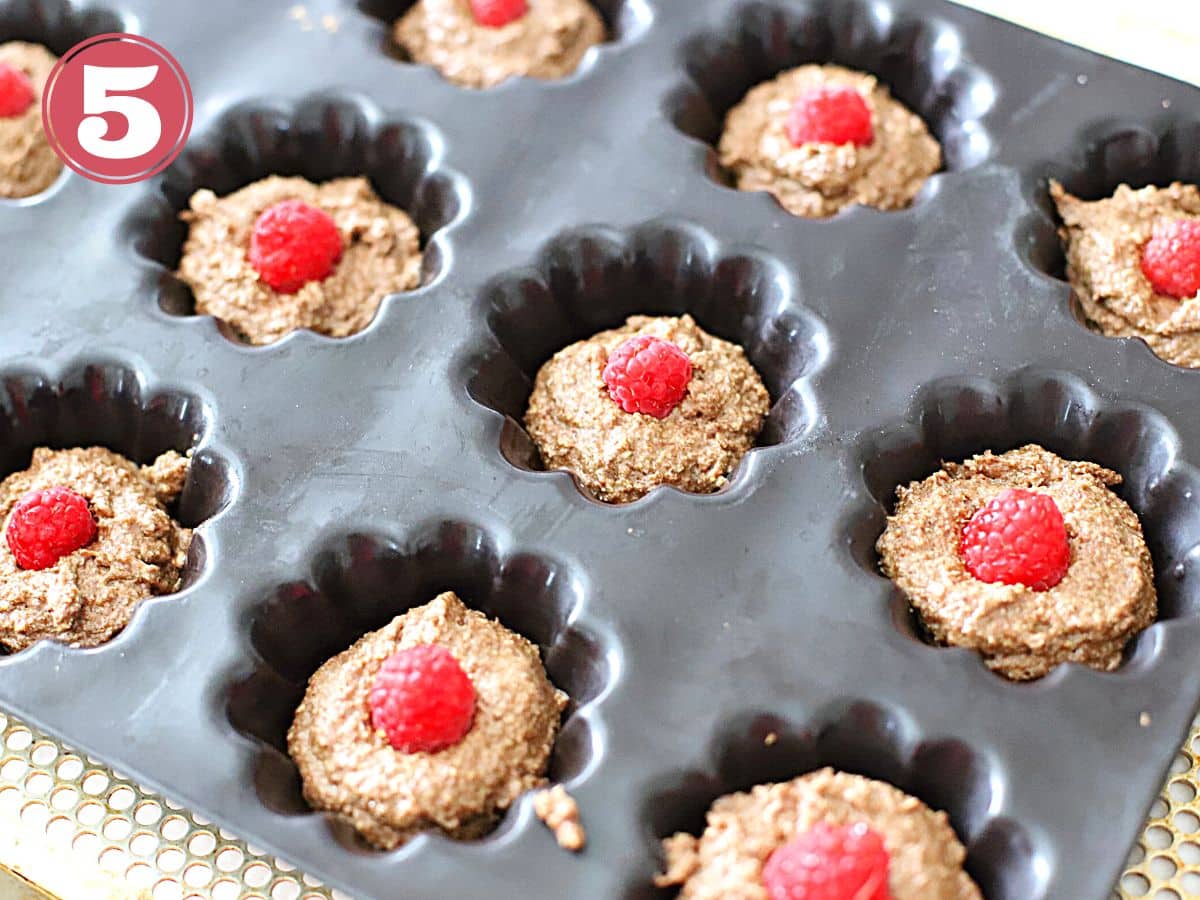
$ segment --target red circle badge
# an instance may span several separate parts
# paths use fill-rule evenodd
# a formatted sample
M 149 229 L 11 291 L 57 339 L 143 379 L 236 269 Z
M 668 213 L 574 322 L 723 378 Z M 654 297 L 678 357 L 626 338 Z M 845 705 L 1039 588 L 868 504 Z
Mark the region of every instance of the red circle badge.
M 162 171 L 181 153 L 192 125 L 193 103 L 190 85 L 182 67 L 166 49 L 144 37 L 124 32 L 93 36 L 70 49 L 55 66 L 42 93 L 42 114 L 45 133 L 54 151 L 70 168 L 95 182 L 125 184 L 142 181 Z

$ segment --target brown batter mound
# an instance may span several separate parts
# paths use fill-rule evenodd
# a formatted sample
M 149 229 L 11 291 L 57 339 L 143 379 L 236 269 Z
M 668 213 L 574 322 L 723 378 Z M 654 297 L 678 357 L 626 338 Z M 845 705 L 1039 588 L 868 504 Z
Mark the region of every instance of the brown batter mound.
M 365 178 L 344 178 L 317 185 L 302 178 L 270 176 L 220 199 L 210 190 L 196 191 L 181 218 L 190 225 L 177 275 L 194 291 L 197 313 L 213 315 L 229 324 L 241 338 L 252 344 L 269 344 L 296 330 L 305 328 L 334 337 L 343 337 L 362 331 L 372 320 L 384 295 L 413 289 L 420 283 L 421 259 L 418 229 L 406 213 L 381 201 Z M 263 211 L 282 200 L 299 200 L 325 211 L 336 223 L 344 244 L 343 255 L 327 279 L 307 283 L 294 294 L 280 294 L 262 281 L 247 257 L 253 225 Z
M 395 848 L 423 830 L 436 828 L 457 839 L 476 839 L 491 830 L 511 803 L 526 791 L 541 786 L 567 697 L 548 680 L 535 645 L 478 612 L 468 609 L 454 593 L 443 593 L 427 605 L 409 610 L 378 631 L 368 633 L 353 646 L 325 663 L 312 677 L 288 735 L 288 749 L 301 774 L 305 799 L 316 809 L 332 812 L 352 825 L 370 843 L 384 849 Z M 400 753 L 371 724 L 367 697 L 380 664 L 397 650 L 425 644 L 439 644 L 451 652 L 475 685 L 476 705 L 473 726 L 460 743 L 438 753 Z
M 602 18 L 586 0 L 529 0 L 529 9 L 525 17 L 499 28 L 478 25 L 474 18 L 469 0 L 419 0 L 394 26 L 394 38 L 415 62 L 432 65 L 451 81 L 470 88 L 491 87 L 514 76 L 523 75 L 545 80 L 561 78 L 575 72 L 588 48 L 604 41 L 606 29 Z
M 707 815 L 706 829 L 700 838 L 681 832 L 663 841 L 667 872 L 654 880 L 659 887 L 680 885 L 679 900 L 769 900 L 761 881 L 762 868 L 773 851 L 820 822 L 841 826 L 864 822 L 882 838 L 890 857 L 889 887 L 893 900 L 983 900 L 978 888 L 963 869 L 966 853 L 943 812 L 934 812 L 922 802 L 885 783 L 826 768 L 788 782 L 755 786 L 750 792 L 725 795 L 714 802 Z
M 0 645 L 17 652 L 46 637 L 75 646 L 90 647 L 104 643 L 127 625 L 137 604 L 149 597 L 178 591 L 192 533 L 175 522 L 165 508 L 181 493 L 190 461 L 173 451 L 162 454 L 152 465 L 142 467 L 109 450 L 95 447 L 59 450 L 35 449 L 30 467 L 7 477 L 0 485 L 0 514 L 6 526 L 13 507 L 26 493 L 62 485 L 87 498 L 97 526 L 97 537 L 91 544 L 61 558 L 53 567 L 37 571 L 19 568 L 5 540 L 0 542 Z
M 680 318 L 633 316 L 622 327 L 603 332 L 561 350 L 538 371 L 524 422 L 548 469 L 569 469 L 586 489 L 603 502 L 627 502 L 638 499 L 658 485 L 671 485 L 695 493 L 711 493 L 726 484 L 727 476 L 754 444 L 770 405 L 769 394 L 741 347 L 710 335 L 686 315 Z M 674 343 L 689 355 L 694 372 L 684 399 L 665 419 L 623 411 L 611 398 L 601 375 L 611 352 L 634 335 L 651 335 Z
M 1141 337 L 1160 358 L 1181 366 L 1200 367 L 1200 296 L 1181 300 L 1157 293 L 1141 269 L 1141 254 L 1157 221 L 1200 217 L 1200 187 L 1175 183 L 1166 188 L 1148 187 L 1137 190 L 1121 184 L 1112 197 L 1088 203 L 1066 192 L 1058 182 L 1051 181 L 1050 190 L 1063 224 L 1059 232 L 1066 248 L 1068 278 L 1089 321 L 1103 334 L 1113 337 Z
M 58 58 L 41 45 L 15 41 L 0 44 L 0 60 L 21 69 L 31 80 L 35 94 L 34 100 L 24 114 L 12 117 L 0 117 L 0 197 L 13 198 L 27 197 L 44 191 L 56 180 L 63 168 L 63 163 L 50 147 L 43 130 L 41 112 L 41 97 L 46 82 Z
M 1061 663 L 1071 661 L 1105 671 L 1117 668 L 1128 639 L 1155 621 L 1156 597 L 1152 564 L 1137 514 L 1109 488 L 1122 482 L 1120 475 L 1089 462 L 1067 461 L 1034 444 L 996 456 L 988 452 L 960 464 L 949 463 L 929 478 L 898 489 L 898 505 L 878 543 L 883 570 L 904 592 L 925 625 L 939 642 L 978 650 L 991 670 L 1018 681 L 1039 678 Z M 1063 516 L 1071 548 L 1071 564 L 1061 583 L 1040 593 L 1020 585 L 990 584 L 975 579 L 966 568 L 959 551 L 962 528 L 977 510 L 1010 487 L 1034 490 L 1052 496 Z
M 792 214 L 813 218 L 827 217 L 854 203 L 889 210 L 907 207 L 929 177 L 941 167 L 941 148 L 920 118 L 890 96 L 889 91 L 873 76 L 834 65 L 803 65 L 754 88 L 728 114 L 718 148 L 721 166 L 733 174 L 739 190 L 769 192 Z M 797 98 L 813 89 L 828 85 L 852 87 L 862 95 L 872 112 L 874 142 L 865 146 L 813 142 L 794 147 L 785 131 L 789 113 Z

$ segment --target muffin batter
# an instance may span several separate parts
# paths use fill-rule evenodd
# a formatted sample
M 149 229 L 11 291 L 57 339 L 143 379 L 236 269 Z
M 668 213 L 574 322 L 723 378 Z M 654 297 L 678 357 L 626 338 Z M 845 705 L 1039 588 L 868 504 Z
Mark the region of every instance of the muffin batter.
M 478 612 L 468 609 L 454 593 L 443 593 L 426 605 L 410 610 L 322 665 L 312 677 L 288 735 L 288 749 L 301 774 L 305 799 L 316 809 L 330 811 L 347 821 L 370 843 L 385 850 L 397 847 L 424 829 L 436 828 L 456 839 L 476 839 L 491 830 L 504 812 L 521 794 L 544 784 L 547 765 L 568 697 L 549 682 L 535 645 Z M 399 753 L 371 723 L 367 697 L 380 666 L 394 651 L 429 643 L 449 649 L 475 686 L 476 700 L 473 725 L 459 743 L 438 752 Z
M 97 535 L 89 545 L 61 558 L 52 567 L 36 570 L 20 568 L 6 542 L 0 542 L 0 644 L 12 652 L 23 649 L 46 637 L 75 646 L 90 647 L 104 643 L 127 625 L 137 604 L 148 597 L 178 591 L 192 533 L 175 522 L 165 508 L 182 492 L 189 460 L 170 450 L 149 466 L 140 466 L 109 450 L 95 447 L 64 450 L 36 449 L 29 468 L 8 476 L 0 485 L 0 514 L 7 525 L 14 507 L 28 492 L 62 486 L 86 498 L 96 524 Z
M 0 197 L 13 198 L 27 197 L 44 191 L 56 180 L 63 168 L 63 163 L 50 147 L 43 130 L 41 111 L 41 94 L 58 58 L 41 45 L 16 41 L 0 44 L 0 62 L 7 63 L 21 71 L 30 79 L 35 96 L 23 113 L 13 116 L 0 116 Z
M 624 326 L 600 333 L 560 351 L 538 371 L 524 422 L 547 468 L 570 470 L 586 490 L 605 502 L 628 502 L 637 499 L 659 485 L 673 485 L 689 492 L 706 493 L 718 490 L 755 441 L 771 404 L 768 392 L 741 347 L 705 333 L 689 315 L 677 318 L 633 316 Z M 634 335 L 650 335 L 672 342 L 691 359 L 692 375 L 685 397 L 664 419 L 625 411 L 611 399 L 602 377 L 610 353 Z
M 667 871 L 655 879 L 658 887 L 680 886 L 679 900 L 767 900 L 767 892 L 762 883 L 762 870 L 771 853 L 820 821 L 835 826 L 863 823 L 882 837 L 889 855 L 888 886 L 893 900 L 983 900 L 978 888 L 963 869 L 966 853 L 943 812 L 934 812 L 922 802 L 885 783 L 827 768 L 783 783 L 759 785 L 748 792 L 728 794 L 716 800 L 708 812 L 706 828 L 700 838 L 683 832 L 662 841 Z
M 1033 444 L 999 455 L 985 453 L 960 464 L 950 463 L 928 478 L 897 490 L 898 504 L 877 544 L 884 573 L 902 589 L 924 624 L 939 642 L 978 650 L 989 667 L 1007 677 L 1020 680 L 1040 678 L 1061 662 L 1075 661 L 1104 671 L 1117 668 L 1128 639 L 1155 621 L 1156 594 L 1151 560 L 1136 513 L 1110 489 L 1122 481 L 1119 475 L 1092 463 L 1065 460 Z M 974 513 L 1008 488 L 1024 488 L 1048 495 L 1055 501 L 1065 523 L 1070 545 L 1070 565 L 1060 583 L 1038 592 L 1019 584 L 985 583 L 970 575 L 958 550 L 964 526 Z
M 1066 192 L 1060 183 L 1051 181 L 1050 191 L 1062 220 L 1060 234 L 1067 252 L 1067 275 L 1086 316 L 1098 331 L 1111 337 L 1141 337 L 1159 357 L 1177 365 L 1200 368 L 1200 295 L 1179 299 L 1157 292 L 1141 268 L 1142 251 L 1158 222 L 1177 219 L 1200 219 L 1200 187 L 1176 183 L 1164 188 L 1151 186 L 1136 190 L 1122 184 L 1111 197 L 1092 202 L 1084 201 Z
M 197 313 L 213 315 L 227 323 L 243 340 L 255 344 L 269 344 L 298 329 L 306 328 L 334 337 L 344 337 L 361 331 L 372 321 L 384 296 L 418 287 L 422 262 L 418 229 L 406 213 L 381 201 L 365 178 L 344 178 L 317 185 L 302 178 L 270 176 L 219 199 L 211 190 L 196 191 L 181 218 L 190 225 L 177 274 L 194 292 Z M 256 220 L 265 210 L 284 200 L 298 200 L 324 211 L 333 219 L 345 247 L 330 276 L 309 282 L 294 293 L 280 293 L 265 283 L 246 257 Z
M 469 0 L 419 0 L 394 26 L 394 38 L 415 62 L 432 65 L 451 81 L 470 88 L 491 87 L 514 76 L 523 75 L 545 80 L 562 78 L 574 72 L 588 49 L 605 40 L 605 24 L 597 11 L 585 0 L 530 0 L 528 12 L 520 18 L 497 28 L 479 24 L 474 17 Z
M 734 176 L 736 186 L 743 191 L 769 191 L 792 214 L 814 218 L 827 217 L 854 203 L 890 210 L 908 206 L 928 178 L 941 167 L 941 148 L 920 118 L 890 96 L 889 91 L 873 76 L 834 65 L 803 65 L 752 89 L 728 114 L 718 148 L 720 164 Z M 796 100 L 810 91 L 831 86 L 845 86 L 859 91 L 870 110 L 874 136 L 870 144 L 807 142 L 795 147 L 787 135 L 788 114 Z

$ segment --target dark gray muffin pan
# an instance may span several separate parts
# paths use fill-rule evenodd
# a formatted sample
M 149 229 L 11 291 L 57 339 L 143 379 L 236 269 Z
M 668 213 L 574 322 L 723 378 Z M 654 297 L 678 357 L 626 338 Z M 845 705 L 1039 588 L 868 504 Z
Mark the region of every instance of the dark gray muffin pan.
M 1160 362 L 1140 340 L 1112 340 L 1088 331 L 1073 307 L 1045 178 L 1096 199 L 1123 182 L 1200 181 L 1200 91 L 938 1 L 604 0 L 612 37 L 569 79 L 468 92 L 403 59 L 387 31 L 407 2 L 332 0 L 308 3 L 310 29 L 289 15 L 291 1 L 0 0 L 0 39 L 31 38 L 61 52 L 89 33 L 131 29 L 176 53 L 193 82 L 197 123 L 187 150 L 162 176 L 139 186 L 108 188 L 69 173 L 36 199 L 1 203 L 0 475 L 23 467 L 35 445 L 103 444 L 144 461 L 169 446 L 196 454 L 178 517 L 198 529 L 184 590 L 144 604 L 121 636 L 92 651 L 47 643 L 0 659 L 0 704 L 357 897 L 651 900 L 661 836 L 702 827 L 705 808 L 721 793 L 831 765 L 885 779 L 948 811 L 988 900 L 1107 897 L 1200 699 L 1195 648 L 1200 644 L 1200 374 Z M 308 675 L 358 636 L 448 588 L 541 645 L 551 678 L 573 697 L 551 767 L 579 800 L 591 843 L 579 857 L 558 849 L 524 797 L 486 840 L 460 844 L 429 834 L 392 853 L 376 852 L 303 802 L 284 736 Z M 1066 665 L 1032 685 L 1004 682 L 969 651 L 929 646 L 873 552 L 896 486 L 932 473 L 941 461 L 1032 442 L 1121 471 L 1121 493 L 1141 515 L 1158 574 L 1161 613 L 1112 674 Z M 664 488 L 633 504 L 607 507 L 584 495 L 568 473 L 543 471 L 520 421 L 535 370 L 556 349 L 636 313 L 683 314 L 746 348 L 774 398 L 763 438 L 719 494 L 699 497 Z M 387 299 L 370 328 L 344 341 L 301 332 L 264 349 L 237 344 L 173 276 L 185 231 L 176 218 L 194 189 L 230 190 L 269 174 L 369 175 L 383 197 L 411 211 L 426 238 L 424 286 Z M 724 112 L 752 85 L 803 61 L 831 61 L 874 72 L 927 121 L 944 146 L 946 164 L 905 212 L 853 209 L 825 222 L 790 217 L 767 195 L 731 191 L 712 151 Z

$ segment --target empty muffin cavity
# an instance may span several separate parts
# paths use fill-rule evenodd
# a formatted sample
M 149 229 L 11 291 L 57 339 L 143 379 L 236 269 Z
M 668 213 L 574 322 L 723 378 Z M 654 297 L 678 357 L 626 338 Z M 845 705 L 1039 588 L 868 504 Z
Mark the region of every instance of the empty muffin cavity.
M 1138 514 L 1154 566 L 1159 622 L 1200 613 L 1196 586 L 1200 579 L 1196 549 L 1200 542 L 1200 516 L 1187 509 L 1186 499 L 1200 488 L 1200 473 L 1180 458 L 1179 436 L 1162 414 L 1141 405 L 1101 399 L 1074 375 L 1024 369 L 1002 383 L 970 378 L 938 380 L 920 391 L 906 420 L 864 435 L 856 446 L 854 466 L 862 472 L 866 497 L 847 522 L 848 545 L 860 567 L 882 580 L 875 544 L 896 504 L 896 489 L 935 473 L 945 461 L 958 462 L 989 450 L 998 454 L 1033 442 L 1066 459 L 1093 462 L 1121 474 L 1124 482 L 1113 490 Z M 899 630 L 917 640 L 931 642 L 900 590 L 893 587 L 889 601 Z M 1126 647 L 1124 666 L 1148 664 L 1159 648 L 1153 625 L 1133 638 Z
M 138 207 L 124 226 L 135 251 L 146 264 L 145 283 L 166 313 L 176 316 L 195 316 L 195 300 L 189 287 L 176 275 L 188 229 L 180 217 L 196 190 L 207 189 L 222 197 L 269 176 L 300 176 L 316 184 L 344 177 L 366 177 L 381 200 L 408 213 L 419 230 L 422 255 L 421 285 L 428 285 L 443 272 L 445 230 L 466 211 L 470 195 L 463 178 L 442 165 L 442 139 L 434 127 L 427 122 L 385 115 L 362 99 L 320 95 L 293 104 L 252 102 L 229 109 L 206 133 L 198 135 L 158 181 L 155 193 Z M 232 339 L 238 339 L 229 328 L 222 329 Z M 386 311 L 386 300 L 376 317 Z
M 667 113 L 680 131 L 715 148 L 728 112 L 754 87 L 802 64 L 836 64 L 876 76 L 897 100 L 921 117 L 942 146 L 944 168 L 957 171 L 980 164 L 992 153 L 985 117 L 995 102 L 996 89 L 991 77 L 971 62 L 956 28 L 935 18 L 899 13 L 881 3 L 829 1 L 793 7 L 769 1 L 741 4 L 721 31 L 698 34 L 684 45 L 681 58 L 690 81 L 675 90 L 667 100 Z M 732 184 L 729 174 L 720 169 L 715 153 L 709 154 L 708 173 L 721 184 Z
M 168 450 L 193 454 L 181 495 L 167 510 L 185 528 L 195 528 L 215 516 L 232 501 L 236 486 L 232 466 L 224 455 L 205 443 L 211 424 L 211 412 L 200 397 L 178 388 L 152 387 L 134 368 L 114 360 L 77 363 L 57 375 L 31 369 L 9 369 L 0 374 L 0 408 L 0 478 L 28 468 L 35 448 L 61 449 L 96 446 L 106 448 L 139 464 L 149 464 Z M 193 535 L 178 590 L 197 582 L 208 562 L 203 533 Z
M 808 381 L 828 355 L 828 339 L 823 323 L 799 304 L 795 280 L 781 264 L 756 250 L 723 247 L 701 229 L 680 223 L 654 222 L 626 231 L 597 227 L 580 228 L 560 236 L 545 246 L 531 266 L 499 276 L 485 288 L 481 301 L 492 340 L 465 363 L 468 392 L 476 402 L 505 418 L 500 433 L 500 452 L 509 463 L 528 472 L 544 469 L 535 444 L 521 425 L 538 368 L 559 350 L 609 328 L 621 326 L 629 316 L 692 316 L 704 331 L 742 347 L 770 394 L 771 407 L 757 442 L 759 448 L 802 441 L 817 417 Z M 737 482 L 737 469 L 729 480 Z
M 833 704 L 803 723 L 765 712 L 752 712 L 729 722 L 711 742 L 703 759 L 684 761 L 683 766 L 664 774 L 653 782 L 640 812 L 647 840 L 644 860 L 624 895 L 627 900 L 650 900 L 673 897 L 675 891 L 654 889 L 650 876 L 662 867 L 661 840 L 679 832 L 702 835 L 707 811 L 717 798 L 762 784 L 783 782 L 826 767 L 883 781 L 922 800 L 932 809 L 946 811 L 954 831 L 967 850 L 965 869 L 989 900 L 1036 900 L 1045 896 L 1042 853 L 1028 829 L 994 812 L 1005 776 L 985 754 L 959 740 L 924 735 L 906 714 L 866 700 L 851 700 Z
M 444 591 L 454 591 L 467 606 L 484 613 L 538 646 L 548 677 L 570 699 L 546 774 L 552 782 L 579 782 L 597 765 L 603 748 L 593 725 L 600 701 L 615 677 L 617 648 L 604 632 L 581 615 L 582 583 L 567 565 L 535 554 L 505 549 L 491 533 L 467 523 L 444 520 L 399 541 L 375 534 L 347 534 L 325 542 L 311 557 L 307 574 L 298 580 L 269 588 L 253 608 L 248 630 L 257 659 L 256 668 L 229 687 L 227 713 L 232 726 L 259 746 L 254 782 L 261 802 L 281 814 L 317 816 L 301 796 L 299 771 L 287 753 L 286 735 L 311 675 L 330 658 L 408 610 L 426 604 Z M 326 817 L 340 845 L 360 852 L 368 847 L 345 823 Z

